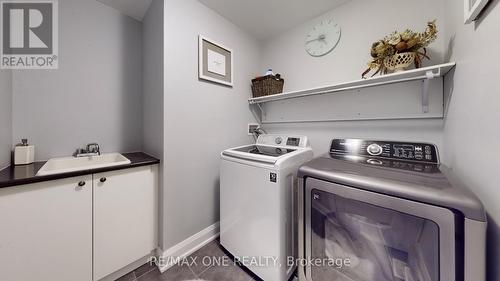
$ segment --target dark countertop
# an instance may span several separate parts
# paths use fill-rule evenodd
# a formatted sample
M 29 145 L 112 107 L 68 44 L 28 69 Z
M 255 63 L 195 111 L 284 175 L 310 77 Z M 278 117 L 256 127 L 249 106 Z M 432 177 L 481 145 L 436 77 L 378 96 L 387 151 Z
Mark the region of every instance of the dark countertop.
M 140 152 L 134 152 L 130 153 L 122 153 L 122 155 L 129 159 L 132 162 L 130 164 L 101 168 L 84 170 L 80 171 L 43 176 L 36 176 L 37 171 L 47 162 L 38 162 L 28 165 L 16 166 L 12 165 L 0 171 L 0 188 L 16 186 L 66 178 L 103 172 L 126 169 L 143 166 L 158 164 L 159 160 L 147 154 Z

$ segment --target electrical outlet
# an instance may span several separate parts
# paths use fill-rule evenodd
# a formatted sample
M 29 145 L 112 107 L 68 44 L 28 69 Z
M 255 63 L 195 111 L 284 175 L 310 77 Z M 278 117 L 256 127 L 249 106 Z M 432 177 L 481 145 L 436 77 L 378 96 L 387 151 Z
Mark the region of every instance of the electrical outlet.
M 249 123 L 248 125 L 247 132 L 249 136 L 253 136 L 255 134 L 253 134 L 256 129 L 259 128 L 259 124 L 255 123 Z

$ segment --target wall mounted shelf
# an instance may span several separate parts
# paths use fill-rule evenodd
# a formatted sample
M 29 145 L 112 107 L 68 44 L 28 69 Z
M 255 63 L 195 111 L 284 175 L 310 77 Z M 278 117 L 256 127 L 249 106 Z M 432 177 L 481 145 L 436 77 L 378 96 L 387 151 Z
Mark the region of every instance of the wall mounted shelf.
M 322 95 L 365 88 L 405 82 L 423 80 L 421 93 L 422 111 L 423 113 L 427 113 L 429 109 L 429 88 L 430 80 L 440 77 L 444 77 L 447 73 L 455 67 L 456 63 L 454 61 L 449 63 L 437 65 L 395 73 L 369 78 L 320 87 L 296 91 L 292 91 L 274 95 L 254 98 L 250 98 L 248 101 L 250 105 L 257 105 L 259 108 L 262 114 L 265 114 L 263 106 L 260 104 L 283 100 L 300 98 L 317 95 Z

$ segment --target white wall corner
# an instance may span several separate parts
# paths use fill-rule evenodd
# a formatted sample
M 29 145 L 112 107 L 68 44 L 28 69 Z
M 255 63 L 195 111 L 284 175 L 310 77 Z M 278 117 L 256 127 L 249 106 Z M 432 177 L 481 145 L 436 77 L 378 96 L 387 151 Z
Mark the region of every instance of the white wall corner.
M 219 235 L 220 229 L 220 225 L 218 221 L 217 223 L 213 224 L 170 248 L 165 251 L 159 250 L 158 256 L 157 265 L 161 273 L 163 273 L 171 267 L 175 265 L 177 261 L 179 261 L 188 256 L 209 243 L 215 240 Z

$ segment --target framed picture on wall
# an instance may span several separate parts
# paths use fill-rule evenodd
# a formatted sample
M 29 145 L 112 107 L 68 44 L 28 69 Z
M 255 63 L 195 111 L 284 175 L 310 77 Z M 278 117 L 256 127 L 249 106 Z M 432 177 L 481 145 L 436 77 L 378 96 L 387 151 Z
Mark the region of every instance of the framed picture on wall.
M 199 78 L 205 80 L 233 87 L 233 50 L 205 37 L 200 35 L 199 38 Z
M 465 24 L 468 24 L 473 22 L 477 18 L 488 2 L 490 0 L 464 0 L 464 12 Z

